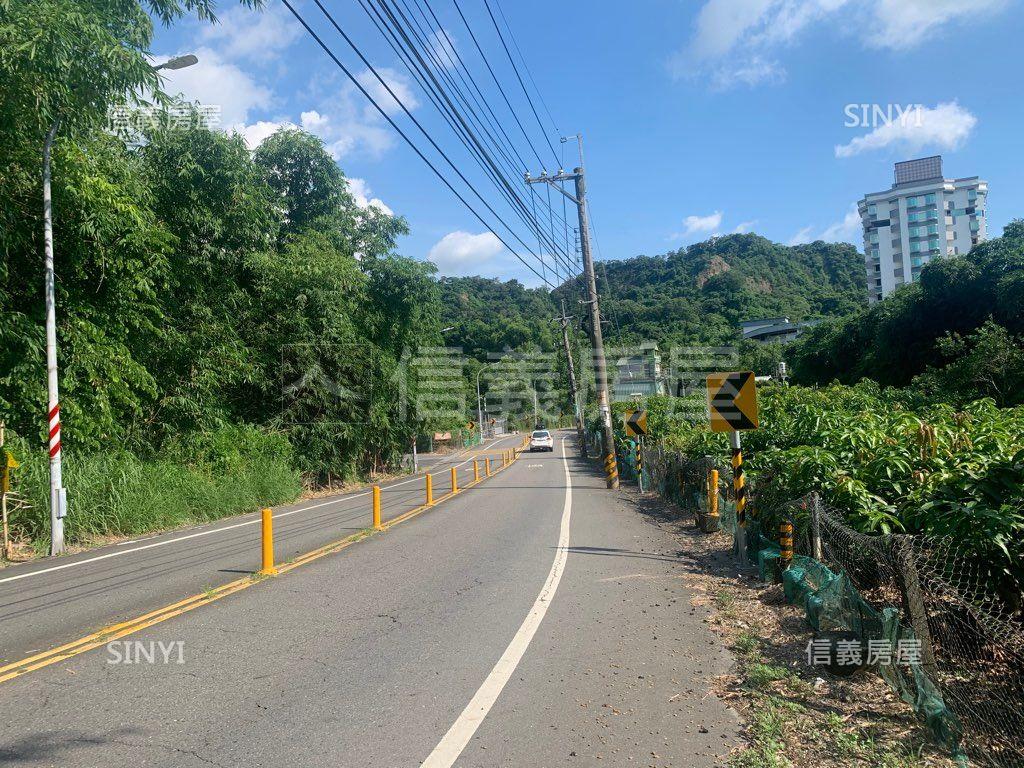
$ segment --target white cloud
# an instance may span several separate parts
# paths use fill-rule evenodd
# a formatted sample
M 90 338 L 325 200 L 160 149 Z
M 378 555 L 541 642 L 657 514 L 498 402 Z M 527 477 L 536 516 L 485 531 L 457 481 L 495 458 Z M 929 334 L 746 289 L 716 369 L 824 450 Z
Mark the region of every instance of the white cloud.
M 784 68 L 770 53 L 779 46 L 790 43 L 808 26 L 845 6 L 851 0 L 707 0 L 696 17 L 694 34 L 689 44 L 674 55 L 669 62 L 670 70 L 675 77 L 692 77 L 706 79 L 712 88 L 721 90 L 740 85 L 753 86 L 765 83 L 779 83 L 787 76 Z
M 852 204 L 842 221 L 834 223 L 825 229 L 819 239 L 829 242 L 846 242 L 853 243 L 860 239 L 862 234 L 862 220 L 855 204 Z
M 732 230 L 733 234 L 742 234 L 750 232 L 754 226 L 759 222 L 755 220 L 740 223 Z
M 500 255 L 505 249 L 497 236 L 490 232 L 474 234 L 463 231 L 455 231 L 446 235 L 432 247 L 428 255 L 428 260 L 434 263 L 442 274 L 455 275 L 478 273 L 486 262 L 490 262 Z
M 300 123 L 303 129 L 309 132 L 314 133 L 327 128 L 329 121 L 328 117 L 321 115 L 317 110 L 309 110 L 301 113 L 300 118 Z
M 337 89 L 318 92 L 313 97 L 317 105 L 300 113 L 298 121 L 281 118 L 274 121 L 263 121 L 250 125 L 239 122 L 232 125 L 232 130 L 242 133 L 252 147 L 272 132 L 277 127 L 299 127 L 322 138 L 326 149 L 335 160 L 341 160 L 358 152 L 376 158 L 393 145 L 394 137 L 387 123 L 374 111 L 369 111 L 364 107 L 365 99 L 351 84 L 343 84 Z
M 800 245 L 812 242 L 815 238 L 813 236 L 814 227 L 808 226 L 798 231 L 787 243 L 790 246 Z
M 347 178 L 349 190 L 358 206 L 363 209 L 374 208 L 389 216 L 394 216 L 394 211 L 378 198 L 372 197 L 372 190 L 364 179 L 358 178 Z
M 386 67 L 375 67 L 377 75 L 368 69 L 357 75 L 357 80 L 388 115 L 393 116 L 402 112 L 402 106 L 397 102 L 400 101 L 411 111 L 417 108 L 419 104 L 415 94 L 412 90 L 406 77 L 396 70 Z M 375 119 L 379 117 L 379 113 L 370 105 L 366 105 L 365 112 L 370 119 Z
M 826 242 L 843 242 L 855 244 L 860 241 L 862 233 L 862 220 L 854 203 L 844 216 L 842 220 L 834 223 L 818 233 L 815 227 L 809 226 L 800 230 L 788 241 L 788 245 L 792 246 L 804 244 L 820 240 Z
M 288 122 L 259 121 L 250 125 L 240 123 L 231 127 L 230 132 L 241 134 L 247 146 L 250 150 L 254 150 L 267 138 L 282 128 L 296 127 Z
M 671 239 L 678 239 L 688 237 L 700 233 L 711 233 L 717 230 L 721 226 L 723 218 L 723 212 L 717 211 L 712 214 L 704 216 L 690 215 L 684 219 L 684 231 L 680 233 L 673 235 Z
M 774 4 L 776 0 L 708 0 L 698 14 L 696 21 L 696 30 L 691 48 L 691 55 L 698 60 L 716 59 L 728 54 L 748 31 L 759 26 Z
M 458 63 L 458 55 L 455 45 L 455 39 L 447 29 L 440 29 L 431 33 L 428 40 L 431 51 L 437 62 L 445 69 L 451 69 Z
M 977 123 L 977 118 L 955 101 L 939 104 L 933 108 L 922 107 L 908 112 L 900 119 L 884 123 L 866 135 L 855 138 L 847 144 L 835 146 L 835 155 L 839 158 L 848 158 L 866 151 L 895 147 L 906 153 L 915 153 L 927 148 L 943 150 L 953 150 L 961 146 L 967 139 Z
M 203 25 L 200 32 L 200 40 L 216 45 L 218 52 L 228 59 L 246 59 L 253 63 L 260 63 L 275 59 L 302 35 L 303 29 L 283 5 L 274 4 L 261 11 L 256 11 L 242 7 L 233 7 L 220 16 L 219 23 Z
M 710 87 L 714 90 L 727 90 L 738 85 L 744 85 L 751 87 L 764 83 L 775 84 L 783 81 L 786 77 L 786 70 L 776 61 L 768 60 L 757 55 L 745 60 L 735 61 L 714 70 L 710 75 Z
M 975 20 L 982 14 L 997 12 L 1010 4 L 1010 0 L 705 0 L 695 19 L 691 40 L 669 59 L 669 71 L 677 78 L 687 77 L 705 81 L 714 89 L 782 82 L 787 74 L 785 68 L 777 59 L 780 50 L 794 43 L 813 26 L 828 23 L 841 34 L 860 37 L 861 43 L 868 48 L 908 49 L 932 38 L 943 28 L 967 19 Z
M 256 82 L 250 75 L 234 64 L 223 59 L 219 53 L 207 48 L 201 48 L 195 51 L 199 60 L 197 64 L 181 70 L 160 72 L 164 79 L 164 91 L 172 95 L 181 94 L 189 101 L 198 102 L 203 105 L 219 107 L 221 126 L 231 126 L 246 123 L 250 112 L 257 109 L 269 109 L 274 101 L 270 90 Z M 154 60 L 162 61 L 178 54 L 165 56 L 154 56 Z
M 941 26 L 964 19 L 976 20 L 981 14 L 1000 10 L 1008 4 L 1007 0 L 922 0 L 873 0 L 875 22 L 872 26 L 872 34 L 866 35 L 866 42 L 877 47 L 898 48 L 908 48 L 919 44 L 929 37 Z

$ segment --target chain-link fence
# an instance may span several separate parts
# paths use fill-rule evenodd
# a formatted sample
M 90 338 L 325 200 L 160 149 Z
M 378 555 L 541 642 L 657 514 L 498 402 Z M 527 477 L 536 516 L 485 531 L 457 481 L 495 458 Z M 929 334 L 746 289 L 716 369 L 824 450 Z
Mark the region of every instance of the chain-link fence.
M 814 628 L 822 662 L 833 674 L 845 675 L 866 670 L 877 672 L 922 717 L 933 734 L 961 764 L 1024 767 L 1024 625 L 1021 618 L 1021 594 L 1008 594 L 983 562 L 960 548 L 956 539 L 924 536 L 862 534 L 846 524 L 843 512 L 823 504 L 818 493 L 769 508 L 759 508 L 756 484 L 749 484 L 747 521 L 743 531 L 746 560 L 758 566 L 764 579 L 782 581 L 788 601 L 804 608 L 808 622 Z M 710 457 L 689 457 L 654 445 L 642 447 L 641 462 L 645 488 L 673 501 L 704 530 L 720 529 L 738 539 L 731 466 Z M 636 444 L 626 442 L 619 451 L 620 472 L 627 481 L 637 482 Z M 778 531 L 783 522 L 793 524 L 794 555 L 791 563 L 783 563 Z M 718 471 L 718 487 L 710 491 L 711 470 Z

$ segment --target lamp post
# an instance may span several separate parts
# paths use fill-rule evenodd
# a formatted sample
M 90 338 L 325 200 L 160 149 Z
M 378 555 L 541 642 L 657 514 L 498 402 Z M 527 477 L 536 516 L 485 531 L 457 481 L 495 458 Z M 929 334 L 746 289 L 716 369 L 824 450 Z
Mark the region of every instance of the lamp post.
M 484 433 L 483 411 L 481 398 L 480 385 L 480 376 L 482 373 L 490 364 L 484 364 L 478 371 L 476 378 L 476 390 L 478 410 L 478 424 L 480 425 L 481 437 L 483 437 Z
M 56 334 L 54 247 L 52 201 L 52 154 L 54 142 L 61 123 L 61 117 L 56 117 L 46 135 L 43 150 L 42 180 L 43 184 L 45 315 L 46 357 L 48 402 L 47 417 L 47 428 L 49 457 L 51 533 L 50 556 L 62 554 L 65 549 L 63 521 L 67 514 L 67 494 L 62 481 L 62 450 Z M 155 72 L 162 69 L 175 70 L 194 65 L 199 60 L 195 55 L 189 54 L 173 58 L 167 62 L 153 67 Z

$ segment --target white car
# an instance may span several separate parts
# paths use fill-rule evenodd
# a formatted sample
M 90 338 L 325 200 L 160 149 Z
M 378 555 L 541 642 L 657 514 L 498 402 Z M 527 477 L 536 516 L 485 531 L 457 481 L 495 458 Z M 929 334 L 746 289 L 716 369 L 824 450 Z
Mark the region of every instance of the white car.
M 530 452 L 541 451 L 553 452 L 553 438 L 550 432 L 546 430 L 537 430 L 532 433 L 530 441 Z

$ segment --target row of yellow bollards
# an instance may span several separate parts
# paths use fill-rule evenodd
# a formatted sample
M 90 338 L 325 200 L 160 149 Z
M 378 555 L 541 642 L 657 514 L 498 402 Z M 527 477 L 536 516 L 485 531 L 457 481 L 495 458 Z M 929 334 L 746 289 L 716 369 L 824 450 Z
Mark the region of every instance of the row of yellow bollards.
M 262 510 L 261 529 L 262 566 L 258 574 L 266 576 L 276 575 L 273 539 L 273 523 L 272 510 L 268 508 Z M 376 485 L 372 487 L 372 526 L 374 530 L 383 530 L 381 515 L 381 487 Z M 433 490 L 433 475 L 428 472 L 425 476 L 425 506 L 434 505 Z M 502 451 L 502 468 L 506 467 L 514 461 L 518 449 Z M 449 496 L 454 496 L 459 492 L 457 467 L 451 467 L 451 491 Z M 479 460 L 473 459 L 474 484 L 480 482 L 481 477 Z M 492 476 L 491 457 L 484 457 L 484 477 Z

